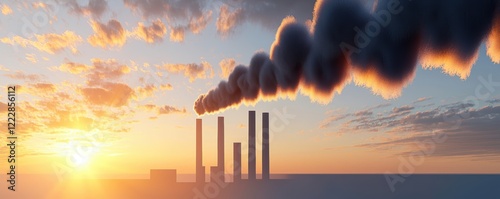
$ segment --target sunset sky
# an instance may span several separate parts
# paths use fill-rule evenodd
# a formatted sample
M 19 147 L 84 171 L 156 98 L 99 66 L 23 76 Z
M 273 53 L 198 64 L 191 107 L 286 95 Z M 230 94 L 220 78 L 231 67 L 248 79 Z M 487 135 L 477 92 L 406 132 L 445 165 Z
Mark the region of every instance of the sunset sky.
M 315 1 L 259 0 L 157 1 L 125 0 L 121 1 L 91 0 L 43 1 L 2 1 L 0 19 L 0 113 L 5 119 L 7 85 L 17 85 L 17 105 L 19 172 L 29 174 L 56 174 L 55 168 L 70 167 L 72 176 L 82 172 L 92 176 L 147 174 L 151 168 L 177 169 L 179 173 L 195 173 L 195 118 L 203 118 L 204 166 L 216 166 L 216 121 L 218 116 L 224 116 L 226 127 L 226 168 L 231 168 L 233 142 L 242 142 L 246 148 L 248 111 L 257 111 L 257 133 L 260 140 L 262 112 L 269 112 L 271 119 L 271 173 L 374 173 L 397 172 L 402 160 L 421 149 L 414 143 L 430 141 L 434 133 L 444 133 L 447 137 L 443 143 L 435 143 L 435 151 L 425 156 L 424 162 L 416 167 L 416 173 L 499 173 L 500 169 L 500 69 L 497 63 L 500 59 L 488 51 L 486 38 L 482 44 L 472 68 L 456 72 L 430 65 L 449 61 L 444 52 L 441 57 L 425 56 L 420 60 L 413 79 L 400 86 L 403 90 L 378 91 L 375 86 L 353 80 L 346 81 L 346 85 L 326 101 L 319 102 L 302 87 L 297 92 L 238 105 L 209 114 L 198 116 L 193 107 L 199 96 L 216 87 L 221 80 L 226 80 L 237 64 L 247 66 L 255 52 L 270 53 L 278 28 L 286 16 L 294 16 L 297 23 L 311 24 Z M 90 149 L 90 153 L 76 158 L 77 165 L 67 164 L 68 157 L 74 158 L 81 148 Z M 1 156 L 6 156 L 6 136 L 0 136 Z M 257 148 L 257 173 L 260 173 L 260 144 Z M 366 0 L 364 5 L 368 11 L 374 6 L 372 1 Z M 7 126 L 3 118 L 0 124 L 3 133 Z M 243 158 L 243 172 L 246 173 L 246 158 Z M 6 167 L 6 160 L 0 162 L 2 170 Z

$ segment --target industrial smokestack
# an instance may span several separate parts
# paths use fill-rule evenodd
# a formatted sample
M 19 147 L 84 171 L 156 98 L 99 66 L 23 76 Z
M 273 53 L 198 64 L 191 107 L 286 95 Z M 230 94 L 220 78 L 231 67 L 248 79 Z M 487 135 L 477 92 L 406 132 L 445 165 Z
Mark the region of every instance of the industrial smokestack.
M 248 179 L 251 180 L 255 180 L 256 178 L 256 121 L 255 123 L 256 119 L 255 111 L 249 111 L 249 121 L 248 125 L 249 125 L 248 129 L 249 139 L 248 144 L 249 148 L 248 153 Z
M 224 155 L 225 157 L 224 140 L 224 117 L 218 117 L 218 139 L 217 143 L 218 147 L 218 168 L 222 173 L 222 177 L 223 175 L 222 181 L 225 181 L 225 168 L 224 163 L 225 165 L 225 160 Z
M 195 112 L 200 115 L 217 111 L 236 106 L 245 101 L 251 102 L 264 98 L 295 95 L 299 89 L 313 101 L 328 102 L 332 100 L 335 91 L 339 92 L 351 81 L 358 85 L 370 88 L 373 92 L 386 98 L 394 98 L 399 96 L 402 89 L 413 80 L 417 65 L 421 64 L 425 68 L 441 68 L 445 73 L 465 79 L 469 76 L 471 69 L 477 59 L 480 45 L 486 40 L 487 53 L 494 62 L 500 63 L 500 0 L 429 0 L 407 1 L 379 0 L 373 10 L 367 10 L 361 2 L 354 0 L 318 0 L 315 5 L 313 20 L 310 27 L 297 23 L 292 16 L 284 19 L 276 34 L 276 38 L 270 49 L 270 55 L 261 52 L 254 55 L 248 67 L 240 65 L 231 73 L 227 81 L 223 81 L 214 89 L 205 94 L 199 96 L 194 105 Z
M 216 166 L 212 166 L 211 168 L 210 166 L 210 181 L 219 184 L 224 183 L 224 174 L 220 168 Z
M 205 181 L 205 168 L 203 167 L 202 154 L 203 149 L 202 148 L 202 119 L 196 119 L 196 182 L 200 183 L 204 183 Z
M 263 140 L 262 147 L 262 179 L 265 180 L 269 180 L 270 178 L 270 166 L 269 145 L 269 113 L 266 112 L 262 114 L 262 136 Z
M 242 168 L 241 159 L 241 143 L 234 143 L 233 146 L 233 182 L 239 182 L 241 179 L 241 166 Z

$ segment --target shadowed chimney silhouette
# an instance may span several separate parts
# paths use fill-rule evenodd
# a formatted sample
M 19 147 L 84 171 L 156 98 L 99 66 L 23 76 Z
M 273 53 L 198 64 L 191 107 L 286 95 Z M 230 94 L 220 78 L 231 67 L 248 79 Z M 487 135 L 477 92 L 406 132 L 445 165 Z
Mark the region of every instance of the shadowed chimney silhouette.
M 224 163 L 225 165 L 225 160 L 224 155 L 225 157 L 224 140 L 224 117 L 218 117 L 218 142 L 217 140 L 218 148 L 218 163 L 217 165 L 219 172 L 222 172 L 222 180 L 224 183 L 225 179 L 225 168 Z
M 269 146 L 269 113 L 265 112 L 262 115 L 262 136 L 263 140 L 262 147 L 262 179 L 265 180 L 269 180 L 270 178 L 270 167 Z
M 239 182 L 241 179 L 241 166 L 242 168 L 241 161 L 241 143 L 233 143 L 233 182 Z
M 249 136 L 248 147 L 249 145 L 248 156 L 248 179 L 251 180 L 255 180 L 256 178 L 256 129 L 255 122 L 256 118 L 255 115 L 255 111 L 249 111 L 249 125 L 248 130 Z
M 196 119 L 196 182 L 200 183 L 204 183 L 205 181 L 205 170 L 202 164 L 203 164 L 202 159 L 202 119 Z

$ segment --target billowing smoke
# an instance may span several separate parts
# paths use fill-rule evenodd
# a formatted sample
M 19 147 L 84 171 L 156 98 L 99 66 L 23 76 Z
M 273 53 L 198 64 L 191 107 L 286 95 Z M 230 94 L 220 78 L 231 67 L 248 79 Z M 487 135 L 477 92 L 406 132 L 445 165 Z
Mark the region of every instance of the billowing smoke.
M 500 63 L 500 0 L 381 0 L 375 3 L 373 10 L 367 10 L 361 2 L 350 0 L 320 0 L 316 2 L 312 23 L 305 25 L 296 22 L 292 16 L 284 19 L 276 34 L 276 39 L 270 49 L 271 55 L 261 52 L 254 54 L 249 66 L 237 66 L 226 81 L 221 81 L 216 88 L 198 98 L 194 106 L 195 111 L 200 115 L 217 111 L 246 102 L 254 102 L 260 99 L 272 99 L 285 96 L 295 96 L 299 90 L 306 95 L 310 96 L 313 101 L 328 102 L 332 99 L 334 92 L 340 92 L 346 84 L 352 81 L 358 85 L 370 88 L 374 93 L 386 98 L 398 97 L 403 89 L 414 77 L 417 64 L 421 64 L 425 68 L 441 68 L 445 73 L 465 79 L 469 76 L 470 71 L 478 56 L 479 48 L 486 41 L 487 52 L 493 62 Z

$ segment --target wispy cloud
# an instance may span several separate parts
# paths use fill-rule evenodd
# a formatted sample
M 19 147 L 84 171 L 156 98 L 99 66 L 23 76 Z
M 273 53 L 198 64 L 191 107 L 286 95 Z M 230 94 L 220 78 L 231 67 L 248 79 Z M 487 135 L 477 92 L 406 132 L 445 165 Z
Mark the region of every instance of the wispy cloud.
M 182 108 L 182 109 L 171 106 L 165 105 L 166 106 L 161 106 L 158 110 L 158 114 L 162 115 L 163 114 L 181 113 L 187 113 L 187 112 L 186 108 Z
M 403 154 L 412 152 L 415 149 L 414 144 L 419 141 L 427 140 L 432 138 L 436 132 L 445 133 L 448 138 L 445 143 L 440 143 L 435 153 L 431 155 L 438 156 L 472 156 L 476 158 L 495 156 L 500 156 L 500 149 L 495 146 L 500 146 L 500 135 L 497 129 L 500 122 L 500 107 L 496 101 L 488 106 L 480 107 L 470 103 L 454 102 L 431 107 L 427 106 L 414 106 L 414 103 L 397 107 L 391 109 L 369 112 L 368 109 L 350 113 L 337 114 L 333 114 L 328 117 L 320 124 L 320 128 L 328 128 L 333 127 L 336 131 L 326 136 L 338 135 L 344 133 L 367 133 L 378 132 L 384 135 L 382 139 L 370 140 L 369 143 L 358 145 L 358 147 L 370 147 L 379 150 L 384 150 L 389 148 L 396 154 Z
M 500 135 L 498 132 L 498 125 L 500 122 L 500 106 L 488 106 L 484 107 L 478 108 L 461 109 L 457 112 L 451 113 L 447 110 L 439 112 L 435 110 L 427 113 L 410 115 L 399 120 L 402 124 L 407 124 L 406 127 L 413 134 L 406 138 L 397 138 L 386 141 L 371 143 L 365 146 L 377 149 L 381 149 L 393 146 L 407 146 L 405 150 L 399 152 L 403 154 L 412 152 L 411 149 L 419 142 L 423 142 L 426 140 L 432 140 L 435 135 L 434 133 L 438 132 L 446 136 L 446 141 L 437 145 L 435 151 L 431 156 L 468 156 L 478 158 L 482 158 L 494 156 L 499 158 L 500 154 Z M 456 126 L 459 128 L 452 128 Z
M 25 59 L 26 57 L 26 60 L 30 61 L 32 63 L 37 63 L 38 61 L 35 54 L 33 54 L 27 53 Z
M 50 95 L 56 92 L 57 90 L 56 86 L 54 84 L 50 83 L 34 83 L 23 86 L 17 86 L 19 87 L 18 90 L 20 93 L 28 93 L 35 96 L 41 96 L 46 97 L 46 95 Z
M 173 74 L 182 74 L 186 77 L 188 77 L 190 82 L 192 82 L 198 79 L 212 78 L 214 75 L 213 69 L 211 65 L 207 62 L 204 61 L 199 64 L 192 63 L 188 64 L 165 64 L 158 66 L 161 69 Z
M 36 82 L 41 80 L 42 78 L 42 76 L 37 74 L 28 74 L 24 72 L 20 71 L 15 71 L 17 72 L 12 72 L 4 75 L 7 77 L 13 79 L 27 81 L 32 82 Z
M 325 119 L 320 122 L 319 128 L 323 129 L 326 128 L 330 127 L 333 123 L 343 120 L 350 117 L 355 117 L 358 119 L 366 118 L 367 116 L 371 116 L 373 115 L 375 110 L 385 108 L 391 106 L 391 104 L 389 103 L 384 103 L 374 106 L 370 107 L 351 113 L 340 113 L 340 114 L 336 111 L 327 111 L 326 114 L 328 115 Z
M 18 36 L 14 36 L 10 38 L 6 37 L 0 39 L 0 42 L 7 44 L 20 46 L 24 48 L 28 47 L 32 47 L 37 49 L 43 52 L 47 52 L 48 53 L 53 54 L 61 52 L 65 50 L 69 50 L 74 53 L 78 52 L 77 45 L 82 42 L 82 38 L 78 35 L 71 31 L 66 31 L 61 34 L 49 33 L 51 34 L 43 34 L 41 35 L 35 34 L 35 40 L 28 39 Z
M 179 114 L 186 114 L 187 112 L 186 108 L 181 108 L 169 105 L 162 105 L 150 104 L 146 104 L 144 105 L 140 105 L 139 107 L 140 109 L 155 113 L 156 114 L 155 118 L 156 117 L 159 115 Z

